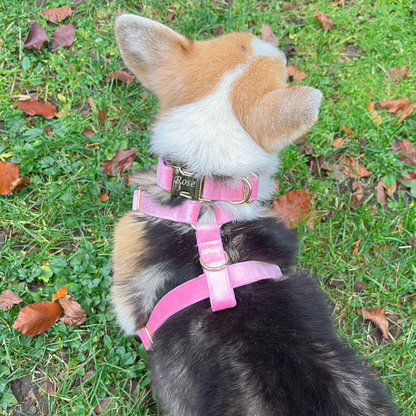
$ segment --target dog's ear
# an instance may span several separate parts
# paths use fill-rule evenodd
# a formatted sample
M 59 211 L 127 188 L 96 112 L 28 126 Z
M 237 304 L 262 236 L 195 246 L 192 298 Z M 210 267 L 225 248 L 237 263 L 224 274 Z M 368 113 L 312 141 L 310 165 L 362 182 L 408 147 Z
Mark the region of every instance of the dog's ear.
M 243 126 L 256 142 L 267 151 L 271 152 L 280 150 L 304 134 L 314 125 L 317 120 L 322 97 L 322 92 L 311 87 L 295 86 L 279 88 L 267 93 L 253 104 L 251 108 L 247 109 L 244 114 L 236 114 Z
M 157 78 L 154 74 L 164 69 L 164 67 L 169 66 L 169 61 L 173 59 L 180 59 L 181 54 L 187 51 L 192 46 L 192 41 L 180 35 L 164 25 L 147 18 L 129 14 L 118 16 L 115 23 L 115 32 L 118 45 L 124 61 L 127 66 L 148 89 L 153 90 L 157 89 Z

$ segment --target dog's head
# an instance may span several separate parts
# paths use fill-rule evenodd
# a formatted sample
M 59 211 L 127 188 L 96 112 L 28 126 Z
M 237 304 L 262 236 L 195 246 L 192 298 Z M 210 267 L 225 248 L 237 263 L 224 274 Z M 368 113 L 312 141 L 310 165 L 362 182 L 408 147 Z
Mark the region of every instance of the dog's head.
M 123 15 L 117 18 L 115 28 L 117 41 L 126 64 L 147 88 L 157 96 L 161 105 L 161 115 L 190 104 L 200 103 L 215 94 L 216 106 L 230 107 L 234 116 L 251 138 L 267 152 L 273 152 L 282 148 L 295 140 L 310 129 L 317 120 L 322 94 L 314 88 L 288 85 L 286 69 L 286 59 L 283 52 L 249 33 L 233 33 L 211 40 L 199 42 L 184 37 L 165 26 L 149 19 L 133 15 Z

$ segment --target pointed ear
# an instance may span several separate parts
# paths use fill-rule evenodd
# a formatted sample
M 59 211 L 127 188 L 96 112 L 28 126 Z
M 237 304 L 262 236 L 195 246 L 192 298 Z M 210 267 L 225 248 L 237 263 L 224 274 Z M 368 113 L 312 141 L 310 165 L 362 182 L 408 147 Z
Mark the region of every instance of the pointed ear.
M 117 41 L 121 54 L 126 65 L 148 89 L 155 90 L 157 83 L 155 73 L 165 66 L 169 66 L 169 61 L 175 58 L 180 61 L 180 56 L 190 48 L 192 41 L 180 35 L 164 25 L 146 18 L 134 15 L 128 14 L 117 17 L 115 24 L 115 32 Z
M 279 151 L 307 132 L 315 123 L 318 117 L 322 96 L 320 91 L 310 87 L 295 86 L 289 87 L 279 88 L 266 94 L 256 102 L 245 118 L 245 122 L 242 123 L 248 132 L 256 141 L 261 146 L 267 151 Z

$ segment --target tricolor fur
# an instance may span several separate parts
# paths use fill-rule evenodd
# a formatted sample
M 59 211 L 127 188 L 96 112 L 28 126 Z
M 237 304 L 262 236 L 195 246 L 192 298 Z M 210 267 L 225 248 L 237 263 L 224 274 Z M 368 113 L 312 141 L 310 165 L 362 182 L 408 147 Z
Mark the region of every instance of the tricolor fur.
M 266 280 L 236 289 L 237 307 L 213 313 L 208 300 L 200 302 L 172 316 L 156 332 L 150 359 L 153 383 L 163 414 L 169 416 L 313 416 L 389 416 L 395 414 L 381 384 L 370 376 L 351 351 L 336 336 L 323 295 L 312 277 L 291 271 L 297 248 L 296 235 L 281 225 L 264 207 L 275 191 L 271 176 L 278 166 L 277 152 L 309 130 L 317 120 L 322 94 L 313 88 L 287 85 L 286 58 L 281 51 L 247 33 L 235 33 L 205 42 L 198 42 L 185 38 L 163 25 L 142 17 L 125 14 L 116 20 L 116 37 L 125 63 L 160 100 L 160 110 L 152 134 L 152 153 L 186 168 L 201 177 L 210 177 L 232 184 L 244 176 L 260 175 L 259 201 L 238 206 L 222 201 L 221 206 L 233 213 L 237 220 L 221 227 L 222 241 L 232 263 L 255 260 L 278 264 L 285 276 L 279 281 Z M 202 274 L 194 232 L 190 226 L 157 219 L 131 212 L 125 215 L 116 226 L 113 259 L 114 280 L 112 290 L 113 305 L 119 324 L 126 333 L 134 336 L 145 325 L 155 305 L 168 292 L 179 285 Z M 175 205 L 185 202 L 182 197 L 174 197 L 158 188 L 154 168 L 136 175 L 136 184 L 164 204 Z M 199 222 L 213 222 L 213 203 L 203 203 Z

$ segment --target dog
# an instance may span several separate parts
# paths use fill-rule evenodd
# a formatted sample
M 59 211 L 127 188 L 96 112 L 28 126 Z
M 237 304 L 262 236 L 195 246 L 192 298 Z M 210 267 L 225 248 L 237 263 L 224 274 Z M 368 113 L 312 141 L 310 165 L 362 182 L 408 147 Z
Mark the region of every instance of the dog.
M 151 150 L 160 159 L 158 166 L 136 174 L 134 183 L 141 189 L 135 196 L 135 208 L 120 219 L 114 232 L 112 303 L 120 328 L 129 335 L 140 335 L 148 350 L 153 385 L 162 414 L 170 416 L 392 416 L 396 411 L 382 385 L 336 335 L 325 298 L 315 279 L 310 274 L 293 272 L 297 243 L 296 233 L 282 225 L 270 212 L 267 203 L 274 196 L 275 184 L 271 177 L 279 165 L 278 152 L 308 131 L 317 121 L 322 94 L 314 88 L 288 85 L 284 52 L 248 33 L 234 33 L 202 42 L 191 40 L 155 21 L 134 15 L 122 15 L 116 19 L 115 30 L 118 45 L 126 65 L 159 100 L 160 108 L 152 133 Z M 196 280 L 202 286 L 205 298 L 197 298 Z M 187 301 L 176 308 L 177 298 L 178 290 Z M 243 284 L 237 287 L 233 279 L 242 279 Z

